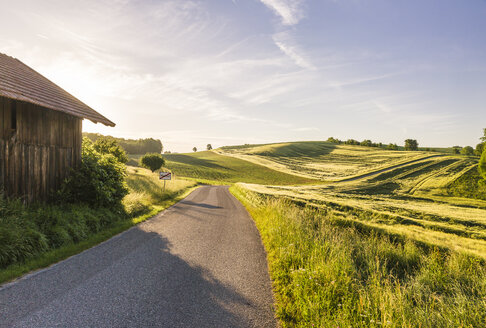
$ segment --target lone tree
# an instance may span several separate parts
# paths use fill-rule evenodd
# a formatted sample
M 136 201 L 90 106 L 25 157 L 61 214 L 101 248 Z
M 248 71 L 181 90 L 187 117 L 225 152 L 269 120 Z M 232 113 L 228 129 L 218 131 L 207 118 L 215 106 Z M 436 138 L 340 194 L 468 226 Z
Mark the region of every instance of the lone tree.
M 194 146 L 192 150 L 194 151 L 192 152 L 197 152 L 197 148 L 195 147 Z
M 209 151 L 213 149 L 212 145 L 211 144 L 207 144 L 207 150 Z
M 418 144 L 417 140 L 413 139 L 406 139 L 405 142 L 405 150 L 413 151 L 417 151 L 418 149 Z
M 462 148 L 460 153 L 463 155 L 470 156 L 474 155 L 474 150 L 471 146 L 467 146 L 463 148 Z
M 150 170 L 153 172 L 160 169 L 165 163 L 165 159 L 163 158 L 161 154 L 155 153 L 148 153 L 143 156 L 140 160 L 140 164 L 141 166 Z

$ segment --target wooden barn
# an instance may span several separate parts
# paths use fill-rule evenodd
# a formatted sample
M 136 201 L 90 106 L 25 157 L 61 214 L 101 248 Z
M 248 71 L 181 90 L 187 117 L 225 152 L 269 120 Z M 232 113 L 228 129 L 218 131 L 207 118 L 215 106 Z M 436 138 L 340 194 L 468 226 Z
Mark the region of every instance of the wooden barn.
M 81 162 L 82 120 L 87 119 L 96 123 L 102 123 L 108 126 L 114 126 L 115 124 L 44 77 L 18 60 L 0 53 L 0 191 L 9 197 L 19 197 L 28 202 L 46 200 L 53 191 L 57 190 L 71 168 L 75 168 Z

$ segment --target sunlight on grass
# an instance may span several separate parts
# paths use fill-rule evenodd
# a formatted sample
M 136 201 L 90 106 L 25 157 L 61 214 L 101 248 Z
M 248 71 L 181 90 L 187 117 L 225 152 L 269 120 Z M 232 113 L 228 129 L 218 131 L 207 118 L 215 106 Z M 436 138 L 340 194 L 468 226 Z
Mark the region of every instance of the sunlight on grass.
M 263 184 L 288 185 L 319 183 L 318 181 L 285 173 L 275 170 L 244 160 L 228 156 L 220 155 L 213 151 L 206 151 L 197 153 L 183 154 L 170 154 L 164 155 L 167 161 L 167 167 L 173 171 L 178 176 L 188 177 L 198 179 L 223 182 L 229 184 L 237 182 L 246 182 Z
M 486 319 L 486 269 L 485 262 L 462 253 L 431 247 L 402 236 L 391 234 L 382 229 L 376 229 L 355 220 L 351 213 L 343 213 L 327 208 L 312 208 L 274 197 L 269 198 L 248 190 L 239 184 L 230 189 L 246 207 L 255 221 L 267 251 L 273 287 L 277 303 L 277 314 L 283 327 L 482 327 Z
M 308 141 L 304 142 L 280 143 L 276 144 L 223 147 L 215 151 L 221 154 L 249 161 L 279 171 L 304 177 L 328 181 L 338 180 L 382 169 L 387 167 L 437 154 L 429 152 L 415 151 L 390 151 L 377 148 L 346 145 L 339 145 L 322 141 Z

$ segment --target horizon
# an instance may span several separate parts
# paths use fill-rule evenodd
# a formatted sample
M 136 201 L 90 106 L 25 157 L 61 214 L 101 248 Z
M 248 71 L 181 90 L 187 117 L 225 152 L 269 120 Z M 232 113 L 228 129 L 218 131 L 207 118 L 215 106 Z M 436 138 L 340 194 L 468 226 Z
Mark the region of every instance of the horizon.
M 113 129 L 84 120 L 83 131 L 126 138 L 153 138 L 161 140 L 165 150 L 182 153 L 190 152 L 194 146 L 203 151 L 209 143 L 215 148 L 232 145 L 276 143 L 298 141 L 322 141 L 331 136 L 343 140 L 352 139 L 403 145 L 405 139 L 416 139 L 421 147 L 476 146 L 485 126 L 486 48 L 486 2 L 475 0 L 467 3 L 452 1 L 348 1 L 263 0 L 214 2 L 210 1 L 137 1 L 123 0 L 82 2 L 54 0 L 49 2 L 19 1 L 3 5 L 4 18 L 0 24 L 0 52 L 17 58 L 117 124 Z

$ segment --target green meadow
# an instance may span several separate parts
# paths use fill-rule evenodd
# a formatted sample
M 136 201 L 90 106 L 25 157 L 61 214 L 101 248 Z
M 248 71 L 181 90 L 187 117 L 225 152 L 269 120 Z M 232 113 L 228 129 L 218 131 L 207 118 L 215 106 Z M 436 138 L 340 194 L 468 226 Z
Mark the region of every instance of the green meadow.
M 224 147 L 208 152 L 167 155 L 167 165 L 176 175 L 233 184 L 231 191 L 246 206 L 256 223 L 268 254 L 269 265 L 276 300 L 277 314 L 282 327 L 485 327 L 486 320 L 486 190 L 477 171 L 478 158 L 451 154 L 444 151 L 394 151 L 368 147 L 334 144 L 326 142 L 297 142 Z
M 196 179 L 217 181 L 221 183 L 235 183 L 241 181 L 260 184 L 293 185 L 319 183 L 315 179 L 298 176 L 253 163 L 248 161 L 233 157 L 221 155 L 213 151 L 203 151 L 201 152 L 182 154 L 167 154 L 163 156 L 167 159 L 166 167 L 179 176 L 187 177 Z

